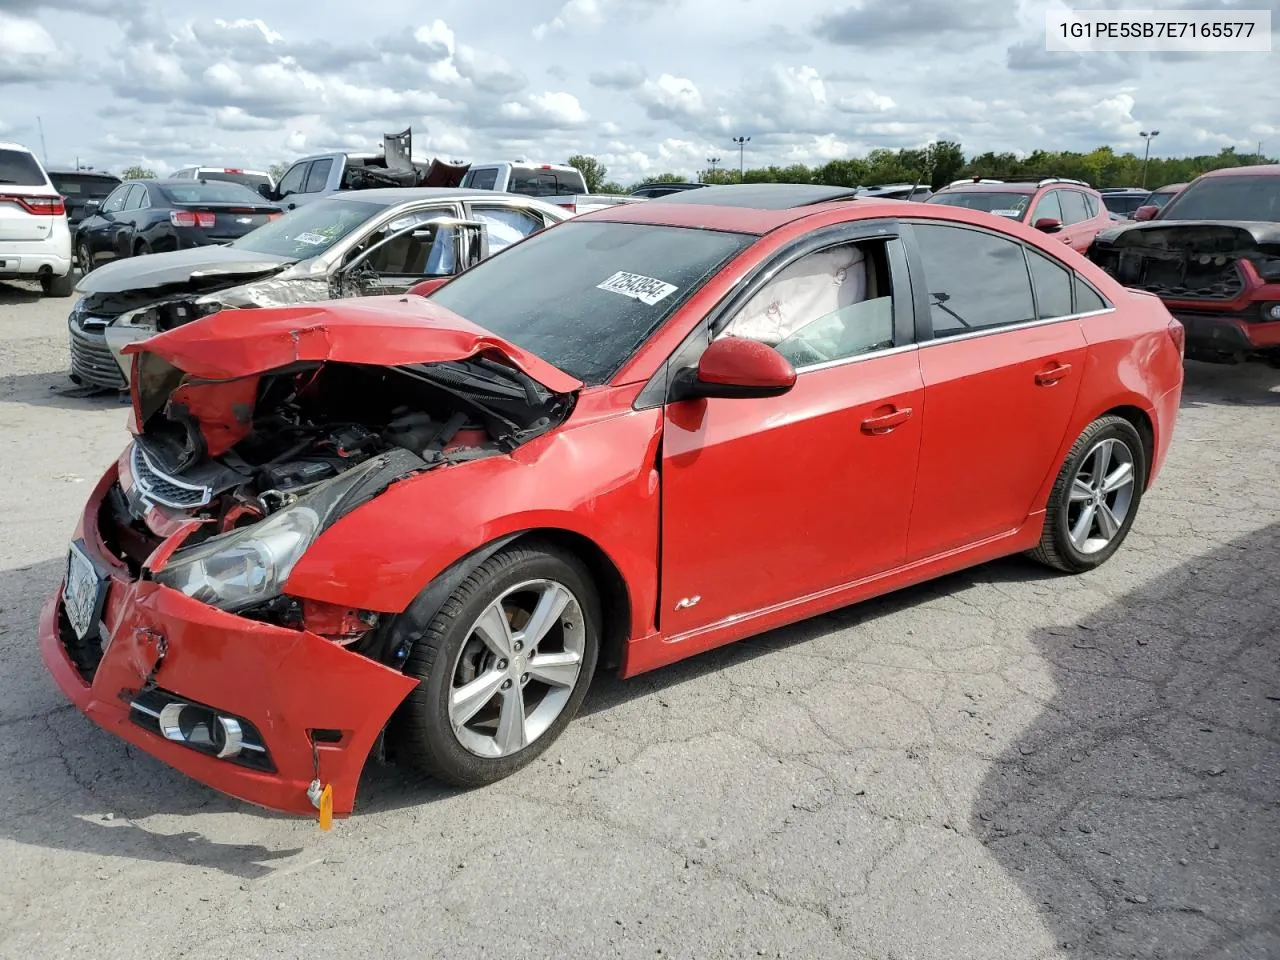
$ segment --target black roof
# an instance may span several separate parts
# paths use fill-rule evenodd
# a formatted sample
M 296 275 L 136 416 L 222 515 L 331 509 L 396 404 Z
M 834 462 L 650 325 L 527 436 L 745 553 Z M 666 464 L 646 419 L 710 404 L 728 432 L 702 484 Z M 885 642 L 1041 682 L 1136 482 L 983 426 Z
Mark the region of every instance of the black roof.
M 852 188 L 807 184 L 758 183 L 711 186 L 700 189 L 683 191 L 654 199 L 647 202 L 666 204 L 672 203 L 713 205 L 763 210 L 780 210 L 857 197 L 856 189 Z

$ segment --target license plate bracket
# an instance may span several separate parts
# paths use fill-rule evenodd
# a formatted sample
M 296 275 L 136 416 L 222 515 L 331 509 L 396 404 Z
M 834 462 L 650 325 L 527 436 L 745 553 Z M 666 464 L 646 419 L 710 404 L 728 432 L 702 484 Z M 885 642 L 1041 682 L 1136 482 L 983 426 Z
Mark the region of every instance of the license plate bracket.
M 108 586 L 108 578 L 99 570 L 97 565 L 84 548 L 82 540 L 72 541 L 68 552 L 66 576 L 63 598 L 63 605 L 67 618 L 78 638 L 84 640 L 98 637 Z

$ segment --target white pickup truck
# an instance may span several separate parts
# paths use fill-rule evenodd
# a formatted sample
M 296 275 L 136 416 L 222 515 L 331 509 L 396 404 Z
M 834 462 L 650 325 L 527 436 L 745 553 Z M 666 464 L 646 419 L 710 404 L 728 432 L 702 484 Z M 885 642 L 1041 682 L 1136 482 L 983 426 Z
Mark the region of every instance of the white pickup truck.
M 576 215 L 604 207 L 625 203 L 638 202 L 646 198 L 623 195 L 589 193 L 582 173 L 574 167 L 565 165 L 512 162 L 499 162 L 472 165 L 460 184 L 464 189 L 491 190 L 535 197 L 565 208 Z

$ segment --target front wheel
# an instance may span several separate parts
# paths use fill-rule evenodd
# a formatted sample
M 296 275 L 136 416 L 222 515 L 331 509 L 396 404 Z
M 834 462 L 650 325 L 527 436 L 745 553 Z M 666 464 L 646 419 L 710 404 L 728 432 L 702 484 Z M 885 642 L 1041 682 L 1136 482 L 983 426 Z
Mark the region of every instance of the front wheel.
M 1041 541 L 1030 556 L 1061 571 L 1076 573 L 1097 568 L 1114 554 L 1126 537 L 1135 518 L 1145 486 L 1148 466 L 1142 441 L 1135 428 L 1122 417 L 1111 415 L 1094 420 L 1082 433 L 1067 456 L 1049 498 Z
M 557 738 L 581 706 L 597 663 L 600 628 L 599 601 L 588 570 L 575 556 L 551 545 L 516 545 L 495 554 L 468 577 L 426 624 L 407 623 L 412 633 L 422 632 L 405 664 L 405 673 L 422 681 L 401 706 L 389 730 L 390 746 L 413 765 L 446 782 L 462 786 L 479 786 L 504 778 L 532 761 Z M 413 605 L 403 616 L 414 619 Z

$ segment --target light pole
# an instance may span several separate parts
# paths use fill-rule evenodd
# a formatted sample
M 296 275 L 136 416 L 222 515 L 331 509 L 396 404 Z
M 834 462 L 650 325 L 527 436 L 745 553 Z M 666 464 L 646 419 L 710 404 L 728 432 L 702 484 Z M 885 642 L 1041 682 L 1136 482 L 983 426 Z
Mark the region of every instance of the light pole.
M 705 159 L 709 166 L 710 174 L 714 175 L 716 170 L 716 166 L 722 159 L 718 157 L 709 157 Z
M 1147 167 L 1151 142 L 1159 134 L 1159 130 L 1153 130 L 1149 132 L 1145 131 L 1140 131 L 1140 135 L 1144 140 L 1145 144 L 1144 153 L 1144 160 L 1142 170 L 1141 187 L 1145 189 L 1147 174 Z
M 750 141 L 750 137 L 739 137 L 732 138 L 733 142 L 738 145 L 740 153 L 740 183 L 744 178 L 744 157 L 745 143 Z

